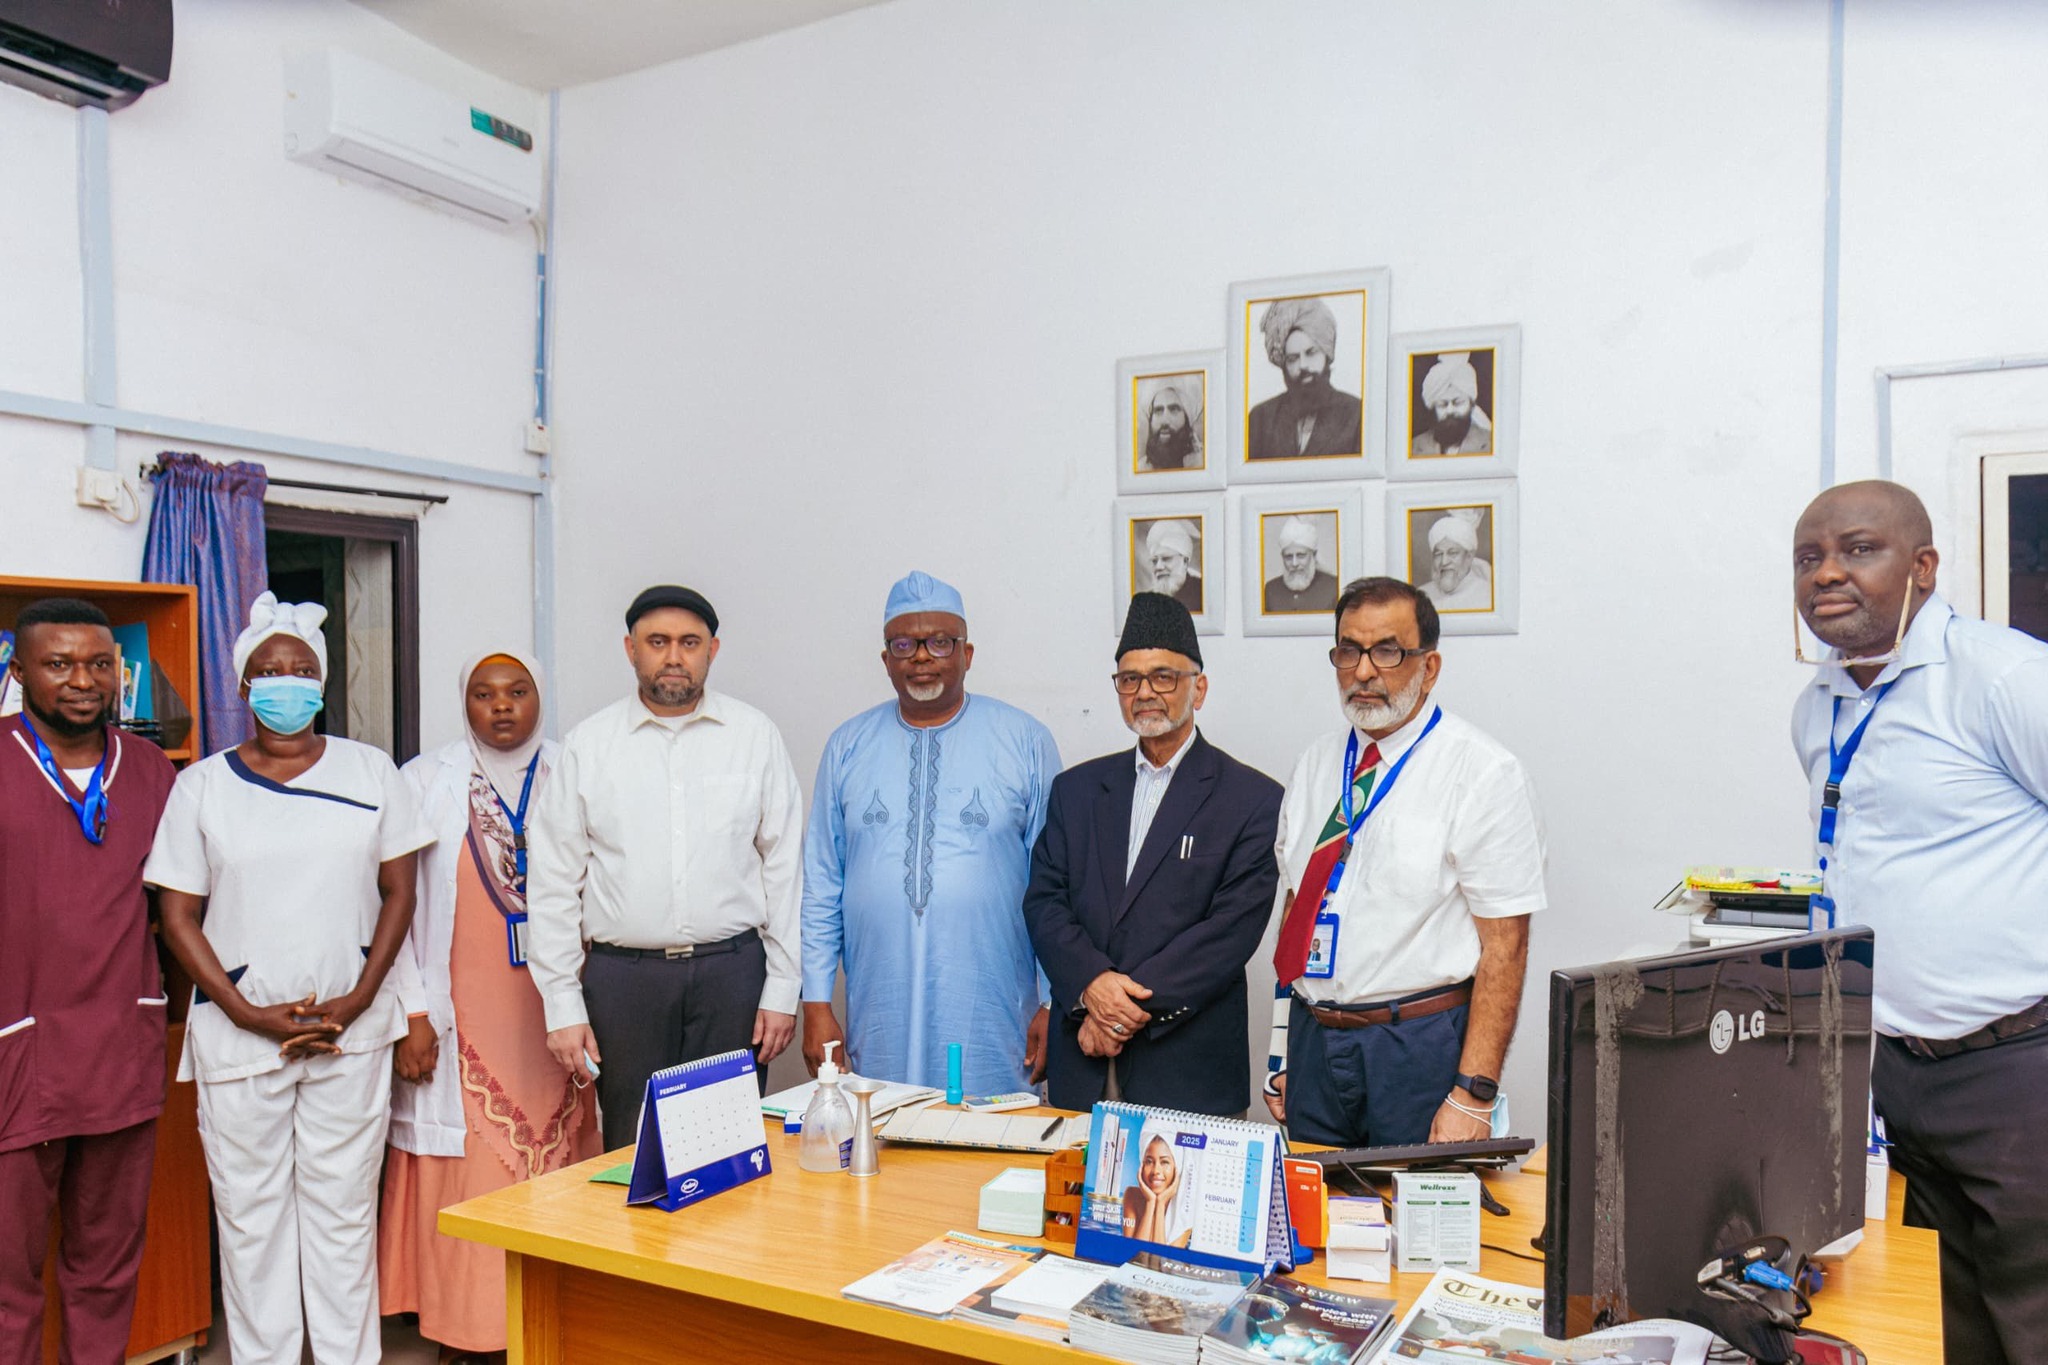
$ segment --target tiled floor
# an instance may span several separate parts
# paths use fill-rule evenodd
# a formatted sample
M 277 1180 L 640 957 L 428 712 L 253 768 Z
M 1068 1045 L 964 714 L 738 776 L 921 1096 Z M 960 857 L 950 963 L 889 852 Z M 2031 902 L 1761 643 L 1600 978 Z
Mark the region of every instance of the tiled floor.
M 408 1319 L 392 1315 L 383 1319 L 383 1365 L 435 1365 L 439 1351 L 433 1344 L 424 1342 Z M 228 1365 L 232 1357 L 227 1341 L 224 1315 L 216 1304 L 215 1321 L 210 1343 L 199 1351 L 197 1359 L 203 1365 Z M 310 1364 L 313 1356 L 308 1351 L 301 1358 Z

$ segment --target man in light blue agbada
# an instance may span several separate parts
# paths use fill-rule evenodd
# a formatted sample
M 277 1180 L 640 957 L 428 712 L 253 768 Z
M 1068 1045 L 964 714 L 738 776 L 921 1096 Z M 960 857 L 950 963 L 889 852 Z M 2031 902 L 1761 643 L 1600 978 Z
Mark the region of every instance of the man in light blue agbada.
M 969 1094 L 1023 1090 L 1043 1076 L 1047 1000 L 1021 910 L 1032 848 L 1044 821 L 1047 792 L 1062 763 L 1046 726 L 1014 707 L 964 688 L 973 657 L 961 596 L 953 587 L 917 571 L 893 585 L 885 606 L 881 660 L 898 696 L 847 721 L 832 734 L 820 763 L 805 846 L 803 906 L 803 1053 L 814 1075 L 829 1041 L 843 1040 L 851 1069 L 866 1077 L 944 1087 L 948 1043 L 963 1045 L 963 1083 Z M 832 1007 L 836 973 L 844 965 L 848 1027 L 843 1032 Z

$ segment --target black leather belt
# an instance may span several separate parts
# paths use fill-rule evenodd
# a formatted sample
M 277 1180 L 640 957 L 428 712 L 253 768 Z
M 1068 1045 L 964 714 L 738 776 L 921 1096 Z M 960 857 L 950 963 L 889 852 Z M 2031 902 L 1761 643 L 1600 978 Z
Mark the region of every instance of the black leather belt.
M 1924 1060 L 1943 1060 L 1963 1053 L 1984 1050 L 2036 1031 L 2048 1025 L 2048 999 L 1992 1022 L 1971 1033 L 1955 1039 L 1927 1039 L 1899 1034 L 1895 1040 L 1912 1054 Z
M 1431 990 L 1383 1003 L 1354 1006 L 1306 1004 L 1316 1021 L 1326 1027 L 1344 1029 L 1393 1024 L 1446 1011 L 1470 1002 L 1473 983 L 1469 980 L 1452 986 Z
M 632 958 L 679 960 L 728 953 L 759 938 L 758 930 L 749 929 L 726 940 L 716 942 L 681 946 L 670 948 L 633 948 L 596 941 L 589 943 L 589 951 L 605 955 Z

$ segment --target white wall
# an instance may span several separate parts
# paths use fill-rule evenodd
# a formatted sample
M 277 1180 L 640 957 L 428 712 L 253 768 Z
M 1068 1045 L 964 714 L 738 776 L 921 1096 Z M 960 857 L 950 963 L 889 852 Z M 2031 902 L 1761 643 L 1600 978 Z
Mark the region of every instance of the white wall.
M 521 424 L 531 408 L 534 239 L 529 231 L 495 232 L 287 161 L 282 152 L 282 51 L 294 45 L 339 45 L 457 90 L 536 129 L 544 122 L 541 98 L 463 66 L 381 20 L 338 0 L 180 0 L 172 81 L 110 118 L 119 402 L 130 408 L 521 473 L 536 465 L 521 449 Z M 0 388 L 77 400 L 82 375 L 75 113 L 51 100 L 0 86 Z M 289 460 L 202 449 L 210 459 L 260 458 L 276 476 L 447 491 L 454 501 L 426 516 L 421 533 L 424 739 L 431 744 L 459 733 L 451 680 L 464 657 L 486 646 L 531 643 L 531 515 L 528 497 Z M 75 506 L 72 485 L 84 438 L 73 426 L 0 419 L 0 573 L 109 579 L 138 576 L 145 530 Z M 167 446 L 161 439 L 122 438 L 119 461 L 128 473 Z M 402 515 L 403 504 L 357 502 L 357 509 Z
M 1688 3 L 1575 9 L 1416 0 L 1393 4 L 900 3 L 566 94 L 563 117 L 558 445 L 565 518 L 562 694 L 578 711 L 626 688 L 617 612 L 640 585 L 674 578 L 705 589 L 727 620 L 718 681 L 778 718 L 807 777 L 832 726 L 888 693 L 874 654 L 886 584 L 914 565 L 961 584 L 980 652 L 972 683 L 1045 717 L 1070 762 L 1126 744 L 1111 694 L 1108 515 L 1117 357 L 1221 345 L 1230 280 L 1381 264 L 1392 267 L 1395 331 L 1517 320 L 1525 328 L 1522 634 L 1448 642 L 1443 697 L 1525 757 L 1540 785 L 1552 838 L 1551 908 L 1536 933 L 1532 993 L 1510 1072 L 1528 1131 L 1540 1124 L 1544 972 L 1678 935 L 1646 910 L 1688 862 L 1801 860 L 1807 840 L 1785 718 L 1800 677 L 1786 656 L 1788 523 L 1814 489 L 1826 20 L 1821 4 Z M 1204 639 L 1212 685 L 1205 732 L 1238 756 L 1282 777 L 1305 741 L 1340 724 L 1320 639 L 1250 640 Z

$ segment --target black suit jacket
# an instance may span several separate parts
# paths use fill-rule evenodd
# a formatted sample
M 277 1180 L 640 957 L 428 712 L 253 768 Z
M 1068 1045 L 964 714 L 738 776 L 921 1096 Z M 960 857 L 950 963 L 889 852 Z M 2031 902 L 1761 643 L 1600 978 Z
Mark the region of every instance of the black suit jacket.
M 1359 455 L 1364 449 L 1361 438 L 1362 404 L 1357 397 L 1331 387 L 1314 411 L 1314 419 L 1305 449 L 1298 449 L 1294 418 L 1288 415 L 1287 394 L 1276 395 L 1254 406 L 1248 414 L 1247 459 L 1256 459 Z
M 1154 1018 L 1116 1058 L 1121 1095 L 1134 1103 L 1212 1114 L 1237 1114 L 1250 1106 L 1246 964 L 1259 945 L 1273 907 L 1278 872 L 1274 847 L 1282 788 L 1269 777 L 1230 758 L 1197 734 L 1161 802 L 1127 885 L 1125 874 L 1136 768 L 1128 749 L 1065 770 L 1052 784 L 1045 826 L 1034 850 L 1024 912 L 1037 956 L 1051 983 L 1054 1011 L 1048 1044 L 1049 1100 L 1057 1107 L 1085 1110 L 1102 1096 L 1108 1059 L 1087 1057 L 1078 1046 L 1082 992 L 1102 971 L 1120 971 L 1154 992 L 1142 1005 Z

